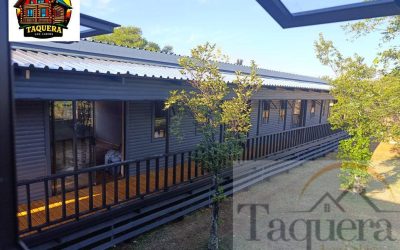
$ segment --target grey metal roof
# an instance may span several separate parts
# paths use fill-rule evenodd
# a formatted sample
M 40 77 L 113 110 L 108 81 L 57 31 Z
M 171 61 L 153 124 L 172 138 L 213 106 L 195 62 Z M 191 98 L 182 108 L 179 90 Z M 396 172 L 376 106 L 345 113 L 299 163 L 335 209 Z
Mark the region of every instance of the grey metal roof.
M 150 64 L 150 63 L 118 59 L 120 60 L 113 59 L 109 57 L 89 56 L 84 56 L 80 55 L 46 51 L 21 49 L 13 48 L 11 53 L 12 57 L 12 63 L 24 68 L 32 67 L 42 69 L 72 71 L 86 72 L 108 74 L 118 74 L 135 76 L 167 79 L 190 80 L 190 77 L 181 73 L 179 66 L 175 65 Z M 263 76 L 263 85 L 268 86 L 309 89 L 324 90 L 329 90 L 330 86 L 322 83 L 314 82 L 305 82 L 303 81 Z M 235 78 L 235 73 L 224 71 L 222 73 L 227 82 L 232 82 Z

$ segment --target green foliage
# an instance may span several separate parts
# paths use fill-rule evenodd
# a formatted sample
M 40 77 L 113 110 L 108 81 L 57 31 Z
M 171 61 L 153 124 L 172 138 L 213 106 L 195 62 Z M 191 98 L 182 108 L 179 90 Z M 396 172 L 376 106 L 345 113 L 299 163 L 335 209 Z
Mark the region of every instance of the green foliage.
M 233 165 L 233 161 L 239 157 L 242 150 L 241 145 L 251 127 L 250 117 L 251 109 L 248 104 L 253 93 L 259 89 L 261 85 L 261 80 L 256 74 L 256 66 L 253 61 L 251 74 L 247 75 L 237 72 L 231 88 L 227 84 L 219 70 L 218 63 L 226 58 L 215 46 L 208 43 L 192 50 L 192 58 L 181 58 L 179 62 L 182 67 L 182 73 L 190 78 L 189 84 L 193 87 L 194 91 L 176 90 L 171 92 L 170 96 L 165 105 L 166 109 L 174 107 L 175 113 L 172 122 L 172 133 L 181 138 L 179 131 L 180 124 L 185 113 L 191 115 L 197 123 L 197 129 L 202 133 L 202 138 L 201 142 L 198 146 L 198 158 L 205 169 L 216 175 L 225 167 Z M 221 126 L 225 128 L 222 142 L 219 141 L 218 134 Z
M 400 16 L 392 16 L 388 17 L 384 17 L 380 18 L 368 19 L 353 23 L 348 24 L 343 27 L 348 33 L 352 34 L 354 39 L 364 36 L 374 32 L 379 32 L 381 35 L 381 41 L 380 48 L 384 44 L 386 45 L 385 49 L 380 52 L 375 62 L 380 65 L 383 73 L 386 74 L 391 73 L 394 71 L 400 71 L 400 49 L 398 45 L 399 40 L 400 28 Z
M 160 47 L 157 43 L 151 42 L 145 39 L 142 35 L 142 31 L 140 28 L 132 26 L 127 26 L 123 27 L 120 27 L 113 30 L 115 31 L 111 34 L 97 36 L 90 38 L 96 41 L 108 43 L 112 43 L 119 46 L 125 46 L 127 47 L 144 49 L 151 51 L 161 51 Z M 162 49 L 166 52 L 172 52 L 173 50 L 172 46 L 167 45 Z
M 161 52 L 169 54 L 169 53 L 173 53 L 173 47 L 169 45 L 165 45 L 167 46 L 164 46 L 162 50 L 161 51 Z
M 341 129 L 347 132 L 351 138 L 340 143 L 339 148 L 339 157 L 343 160 L 341 177 L 342 183 L 342 187 L 360 191 L 367 184 L 368 178 L 367 170 L 371 156 L 370 145 L 371 141 L 376 142 L 394 140 L 400 140 L 399 130 L 400 104 L 398 97 L 400 93 L 400 80 L 395 71 L 386 75 L 381 75 L 378 70 L 375 64 L 367 65 L 362 57 L 356 54 L 352 57 L 345 57 L 334 47 L 333 42 L 325 40 L 321 33 L 318 41 L 314 42 L 317 56 L 322 63 L 331 67 L 337 76 L 333 79 L 329 79 L 334 88 L 330 92 L 337 101 L 331 109 L 331 115 L 328 120 L 335 129 Z

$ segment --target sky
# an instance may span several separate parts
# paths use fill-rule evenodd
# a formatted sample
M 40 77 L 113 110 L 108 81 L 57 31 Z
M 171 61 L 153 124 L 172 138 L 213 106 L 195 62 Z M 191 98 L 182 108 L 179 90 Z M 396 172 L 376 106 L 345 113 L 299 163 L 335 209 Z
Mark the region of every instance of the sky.
M 357 53 L 365 57 L 367 62 L 372 62 L 379 50 L 379 34 L 373 34 L 355 40 L 341 28 L 345 23 L 328 24 L 308 27 L 288 29 L 282 29 L 255 0 L 115 0 L 81 0 L 81 12 L 123 25 L 133 25 L 141 28 L 146 39 L 158 43 L 161 47 L 165 45 L 172 45 L 176 54 L 185 55 L 190 55 L 191 48 L 206 42 L 216 43 L 219 48 L 229 56 L 231 62 L 235 62 L 239 58 L 244 60 L 244 64 L 248 65 L 251 60 L 255 60 L 259 67 L 274 70 L 318 77 L 325 76 L 332 76 L 333 72 L 317 60 L 314 49 L 314 42 L 318 39 L 319 33 L 323 33 L 326 39 L 332 40 L 337 48 L 347 57 Z M 320 0 L 310 0 L 308 6 L 290 6 L 290 8 L 303 10 L 313 8 L 312 3 Z M 339 2 L 354 1 L 360 0 L 338 0 Z M 295 0 L 283 0 L 290 3 Z

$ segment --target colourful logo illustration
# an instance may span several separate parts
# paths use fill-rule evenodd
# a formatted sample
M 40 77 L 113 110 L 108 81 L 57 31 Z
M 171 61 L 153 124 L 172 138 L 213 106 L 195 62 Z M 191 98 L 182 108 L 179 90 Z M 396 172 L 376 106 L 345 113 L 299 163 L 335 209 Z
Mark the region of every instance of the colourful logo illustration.
M 71 20 L 72 8 L 71 0 L 20 0 L 13 6 L 18 9 L 16 10 L 20 29 L 24 29 L 24 36 L 44 39 L 55 37 L 63 37 L 63 29 L 67 29 L 69 21 Z

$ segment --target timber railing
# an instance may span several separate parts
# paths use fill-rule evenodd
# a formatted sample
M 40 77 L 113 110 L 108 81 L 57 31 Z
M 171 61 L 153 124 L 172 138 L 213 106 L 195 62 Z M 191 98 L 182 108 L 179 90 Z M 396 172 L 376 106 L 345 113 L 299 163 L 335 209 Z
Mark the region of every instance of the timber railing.
M 196 158 L 197 151 L 192 150 L 161 155 L 89 168 L 18 182 L 18 191 L 20 204 L 18 208 L 19 230 L 20 235 L 28 234 L 56 226 L 58 224 L 75 221 L 101 210 L 108 210 L 133 200 L 140 200 L 155 193 L 164 192 L 180 184 L 193 182 L 207 174 Z M 315 126 L 300 128 L 248 139 L 243 146 L 243 153 L 239 162 L 264 158 L 277 152 L 283 151 L 297 146 L 306 143 L 332 135 L 341 131 L 333 131 L 327 123 Z

